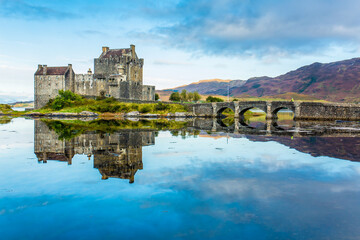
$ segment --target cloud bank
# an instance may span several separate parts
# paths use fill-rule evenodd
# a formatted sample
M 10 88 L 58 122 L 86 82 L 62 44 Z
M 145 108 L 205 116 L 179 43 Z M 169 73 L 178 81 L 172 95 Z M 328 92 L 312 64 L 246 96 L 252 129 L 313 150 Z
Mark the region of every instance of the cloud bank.
M 150 32 L 152 37 L 155 32 L 165 45 L 209 55 L 217 54 L 230 55 L 246 54 L 259 56 L 268 55 L 306 54 L 321 51 L 327 48 L 338 45 L 355 48 L 359 46 L 360 20 L 357 15 L 360 7 L 360 2 L 353 0 L 336 1 L 332 0 L 321 0 L 315 1 L 305 0 L 301 1 L 289 0 L 282 0 L 272 1 L 268 0 L 250 1 L 227 0 L 223 1 L 215 0 L 201 0 L 197 1 L 183 0 L 172 7 L 158 10 L 146 11 L 149 17 L 163 20 L 161 25 L 154 27 Z

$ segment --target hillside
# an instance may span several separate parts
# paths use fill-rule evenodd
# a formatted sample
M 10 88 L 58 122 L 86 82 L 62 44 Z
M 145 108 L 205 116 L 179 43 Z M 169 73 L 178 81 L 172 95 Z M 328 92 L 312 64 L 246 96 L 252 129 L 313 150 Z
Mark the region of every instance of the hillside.
M 199 93 L 203 95 L 224 95 L 224 96 L 228 94 L 228 88 L 230 88 L 230 92 L 232 91 L 231 90 L 242 86 L 245 82 L 246 81 L 240 80 L 230 80 L 214 79 L 211 79 L 207 80 L 202 80 L 190 84 L 177 87 L 170 89 L 166 89 L 164 90 L 179 91 L 185 89 L 188 91 L 193 92 L 197 91 Z
M 178 87 L 170 90 L 180 90 L 185 89 L 189 91 L 197 91 L 202 94 L 207 95 L 222 95 L 226 96 L 228 93 L 228 87 L 230 87 L 230 95 L 234 97 L 245 97 L 249 96 L 256 97 L 273 97 L 286 96 L 286 98 L 299 97 L 306 99 L 319 99 L 339 102 L 343 101 L 348 102 L 360 102 L 360 58 L 356 58 L 347 60 L 324 64 L 320 63 L 315 63 L 308 65 L 274 78 L 266 77 L 261 77 L 251 78 L 246 81 L 239 80 L 225 81 L 220 81 L 215 79 L 206 81 L 201 81 L 184 86 Z
M 353 59 L 325 64 L 317 63 L 302 67 L 296 70 L 274 78 L 256 78 L 250 79 L 241 87 L 233 90 L 230 94 L 237 95 L 246 94 L 259 97 L 264 96 L 269 96 L 294 92 L 299 94 L 303 94 L 321 99 L 332 101 L 360 101 L 360 58 Z

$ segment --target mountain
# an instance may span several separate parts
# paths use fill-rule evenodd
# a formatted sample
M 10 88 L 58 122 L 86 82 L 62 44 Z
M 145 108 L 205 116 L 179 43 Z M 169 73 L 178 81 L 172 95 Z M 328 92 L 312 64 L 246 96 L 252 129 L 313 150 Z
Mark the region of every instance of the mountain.
M 231 93 L 233 95 L 240 95 L 245 94 L 259 97 L 266 96 L 270 96 L 292 92 L 312 96 L 321 99 L 332 101 L 359 101 L 360 97 L 360 58 L 354 58 L 354 59 L 324 64 L 318 63 L 314 63 L 310 65 L 302 67 L 296 70 L 274 78 L 260 77 L 262 78 L 253 78 L 246 81 L 246 83 L 239 88 L 234 89 Z
M 13 104 L 19 102 L 29 102 L 33 101 L 33 96 L 19 95 L 13 95 L 1 94 L 0 92 L 0 103 L 11 104 Z
M 195 92 L 196 90 L 199 94 L 212 95 L 228 95 L 228 91 L 242 86 L 245 82 L 246 81 L 240 80 L 230 80 L 214 79 L 211 79 L 207 80 L 202 80 L 190 84 L 177 87 L 170 89 L 166 89 L 163 91 L 181 91 L 184 89 L 190 92 Z
M 168 90 L 180 90 L 185 89 L 189 91 L 197 91 L 202 94 L 227 95 L 229 85 L 230 87 L 230 95 L 234 97 L 250 96 L 257 97 L 269 97 L 286 96 L 287 98 L 295 96 L 294 98 L 298 97 L 310 99 L 320 99 L 339 102 L 343 101 L 348 102 L 360 102 L 360 58 L 356 58 L 347 60 L 323 64 L 324 63 L 315 63 L 300 68 L 274 78 L 268 77 L 259 77 L 251 78 L 246 81 L 236 80 L 231 80 L 221 81 L 214 79 L 212 80 L 202 81 Z

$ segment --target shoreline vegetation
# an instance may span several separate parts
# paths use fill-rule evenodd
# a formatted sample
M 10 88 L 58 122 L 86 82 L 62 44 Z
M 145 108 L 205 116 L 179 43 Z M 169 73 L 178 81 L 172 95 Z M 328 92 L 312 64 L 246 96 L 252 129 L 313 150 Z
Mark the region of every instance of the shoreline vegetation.
M 118 102 L 114 97 L 98 99 L 88 99 L 69 91 L 63 91 L 61 90 L 56 98 L 50 100 L 43 108 L 34 110 L 19 111 L 13 110 L 11 105 L 5 104 L 0 104 L 0 115 L 15 117 L 27 116 L 32 117 L 86 117 L 90 117 L 104 119 L 114 119 L 130 117 L 151 118 L 165 118 L 188 117 L 193 117 L 189 107 L 192 104 L 197 102 L 162 102 L 160 101 L 156 103 L 132 103 Z M 248 110 L 245 115 L 254 117 L 264 115 L 264 113 Z M 208 97 L 207 102 L 217 102 L 222 100 L 215 97 Z M 231 117 L 234 113 L 231 111 L 224 111 L 223 113 L 225 117 Z M 183 95 L 189 94 L 184 91 Z

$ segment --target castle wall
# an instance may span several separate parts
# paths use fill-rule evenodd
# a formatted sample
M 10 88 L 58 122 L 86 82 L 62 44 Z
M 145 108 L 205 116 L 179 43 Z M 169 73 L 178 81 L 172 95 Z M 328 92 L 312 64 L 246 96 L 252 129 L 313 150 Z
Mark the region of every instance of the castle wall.
M 98 90 L 98 85 L 96 79 L 95 81 L 92 74 L 76 74 L 75 77 L 75 93 L 85 96 L 97 96 L 99 91 Z
M 72 66 L 73 65 L 69 64 L 70 70 L 65 73 L 65 90 L 71 90 L 69 91 L 75 92 L 75 74 L 73 70 L 72 71 Z
M 142 99 L 142 84 L 141 84 L 138 82 L 130 81 L 129 84 L 129 99 L 133 99 L 135 100 L 140 99 L 138 100 Z
M 143 85 L 142 88 L 142 96 L 141 100 L 148 101 L 155 101 L 155 86 L 145 85 Z
M 127 63 L 130 59 L 129 57 L 125 56 L 124 57 L 108 58 L 95 58 L 94 61 L 94 71 L 95 75 L 100 75 L 107 76 L 113 74 L 118 74 L 126 67 Z
M 142 85 L 143 83 L 143 68 L 144 60 L 142 59 L 138 59 L 140 60 L 135 60 L 128 65 L 127 74 L 128 72 L 128 80 L 131 79 L 132 81 Z
M 65 76 L 63 75 L 35 75 L 35 80 L 34 84 L 35 90 L 34 89 L 35 95 L 35 99 L 34 108 L 36 109 L 40 108 L 44 106 L 48 103 L 49 100 L 54 98 L 58 95 L 58 91 L 61 90 L 66 90 L 65 83 Z

